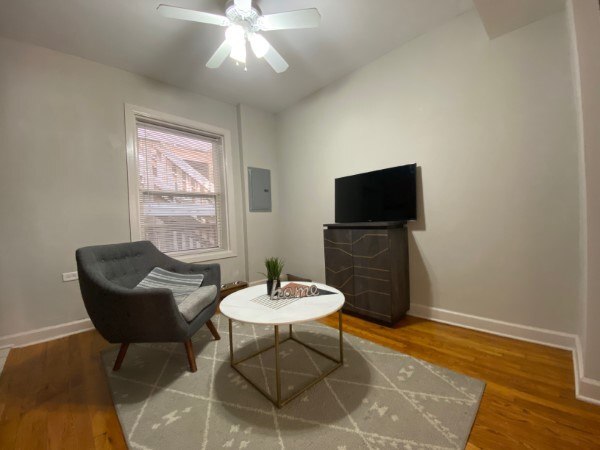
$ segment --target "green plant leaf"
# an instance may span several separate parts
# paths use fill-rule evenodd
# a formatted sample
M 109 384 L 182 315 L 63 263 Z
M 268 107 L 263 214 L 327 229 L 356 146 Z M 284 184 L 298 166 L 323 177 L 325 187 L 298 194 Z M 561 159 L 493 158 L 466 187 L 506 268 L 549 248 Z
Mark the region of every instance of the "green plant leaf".
M 283 260 L 278 257 L 271 257 L 265 259 L 265 266 L 268 273 L 264 274 L 270 280 L 280 279 L 281 273 L 283 269 L 284 265 Z

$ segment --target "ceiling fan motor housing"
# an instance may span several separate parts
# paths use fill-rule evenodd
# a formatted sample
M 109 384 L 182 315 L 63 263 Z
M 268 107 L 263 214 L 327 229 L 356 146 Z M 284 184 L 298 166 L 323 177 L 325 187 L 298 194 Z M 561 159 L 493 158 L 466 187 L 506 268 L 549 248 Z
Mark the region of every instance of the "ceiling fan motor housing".
M 260 27 L 259 20 L 262 14 L 258 6 L 252 6 L 250 10 L 243 10 L 236 6 L 233 0 L 229 0 L 226 5 L 226 12 L 225 14 L 232 24 L 239 25 L 244 29 L 246 33 L 254 33 L 260 31 Z

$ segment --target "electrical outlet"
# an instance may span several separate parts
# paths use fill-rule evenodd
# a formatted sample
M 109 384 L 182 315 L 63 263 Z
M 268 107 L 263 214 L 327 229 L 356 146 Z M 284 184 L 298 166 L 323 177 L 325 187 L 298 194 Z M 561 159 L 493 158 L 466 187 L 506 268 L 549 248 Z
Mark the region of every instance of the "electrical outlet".
M 71 281 L 78 280 L 78 273 L 76 272 L 69 272 L 67 273 L 63 273 L 62 276 L 63 281 L 66 282 Z

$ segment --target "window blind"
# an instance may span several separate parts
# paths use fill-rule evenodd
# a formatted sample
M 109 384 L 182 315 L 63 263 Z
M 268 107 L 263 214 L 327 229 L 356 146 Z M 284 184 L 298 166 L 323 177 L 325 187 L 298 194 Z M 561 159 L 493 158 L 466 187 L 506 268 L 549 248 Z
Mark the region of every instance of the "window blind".
M 222 138 L 205 133 L 180 129 L 174 126 L 143 121 L 138 119 L 136 123 L 137 154 L 139 189 L 139 222 L 141 239 L 150 240 L 163 252 L 168 253 L 209 251 L 223 248 L 225 199 L 224 184 L 224 162 Z

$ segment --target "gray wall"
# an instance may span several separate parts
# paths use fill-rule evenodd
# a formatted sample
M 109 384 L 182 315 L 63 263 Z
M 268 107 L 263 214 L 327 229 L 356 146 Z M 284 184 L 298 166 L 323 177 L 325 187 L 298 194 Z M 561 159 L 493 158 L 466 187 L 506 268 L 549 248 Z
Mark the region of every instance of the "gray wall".
M 266 277 L 260 273 L 265 271 L 264 262 L 265 258 L 273 256 L 281 256 L 279 218 L 280 220 L 279 197 L 279 176 L 277 168 L 278 157 L 276 142 L 275 118 L 273 114 L 261 111 L 245 105 L 238 105 L 238 112 L 240 127 L 240 137 L 243 156 L 243 173 L 245 196 L 246 236 L 248 277 L 249 281 L 262 280 Z M 271 170 L 272 212 L 249 212 L 247 167 L 255 167 Z
M 598 350 L 600 343 L 600 328 L 597 324 L 600 313 L 600 230 L 600 54 L 600 6 L 597 0 L 573 0 L 568 3 L 573 23 L 575 46 L 574 51 L 578 92 L 581 101 L 579 115 L 581 131 L 580 142 L 584 169 L 583 178 L 582 201 L 585 211 L 583 224 L 585 236 L 582 252 L 584 271 L 584 290 L 582 298 L 583 302 L 580 312 L 580 320 L 577 332 L 583 348 L 583 365 L 580 369 L 580 376 L 595 380 L 595 385 L 582 394 L 600 398 L 600 354 Z
M 1 210 L 0 231 L 2 242 L 0 256 L 0 336 L 86 318 L 76 282 L 62 283 L 61 273 L 75 270 L 74 251 L 81 246 L 130 240 L 124 120 L 124 104 L 129 103 L 225 128 L 232 131 L 236 204 L 239 212 L 243 203 L 240 169 L 237 119 L 235 106 L 171 87 L 116 69 L 53 51 L 0 38 L 0 206 Z M 237 235 L 238 257 L 220 261 L 225 282 L 245 278 L 245 260 L 242 221 L 240 217 L 234 228 Z
M 569 39 L 565 13 L 560 13 L 490 41 L 475 10 L 414 40 L 318 92 L 278 116 L 280 159 L 282 229 L 292 238 L 282 240 L 290 270 L 324 280 L 322 224 L 334 221 L 334 177 L 414 162 L 421 166 L 419 221 L 410 225 L 411 302 L 493 319 L 566 332 L 574 332 L 580 287 L 578 161 L 576 114 L 569 57 Z

